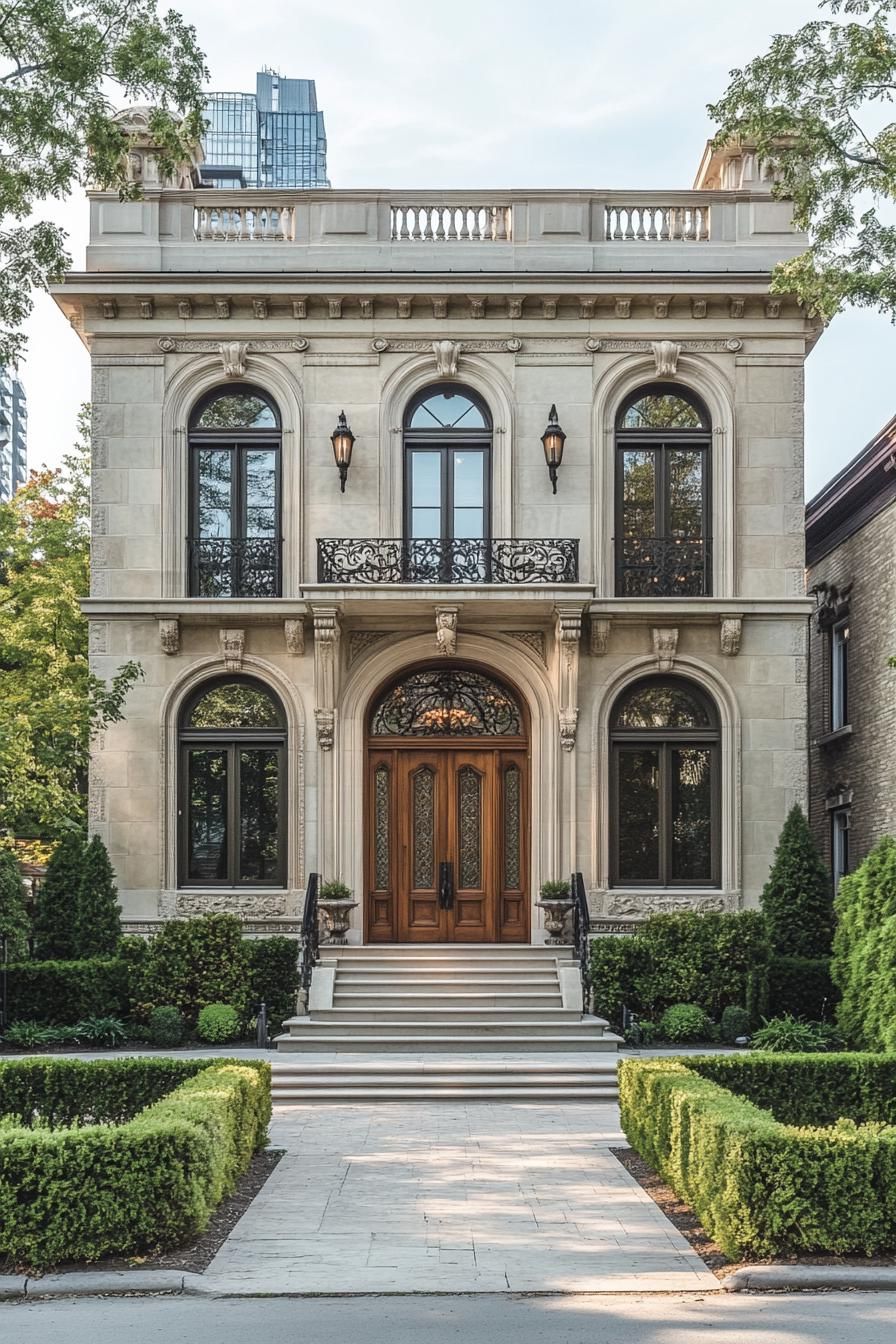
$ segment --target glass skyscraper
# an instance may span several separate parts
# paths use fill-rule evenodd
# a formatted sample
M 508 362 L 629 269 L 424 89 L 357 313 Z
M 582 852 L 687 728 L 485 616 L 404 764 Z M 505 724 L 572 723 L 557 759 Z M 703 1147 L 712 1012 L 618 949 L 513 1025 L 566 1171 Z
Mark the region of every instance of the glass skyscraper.
M 266 187 L 309 188 L 328 187 L 324 117 L 317 107 L 315 80 L 283 78 L 270 69 L 256 73 L 256 93 L 208 93 L 204 111 L 208 124 L 204 138 L 205 161 L 201 170 L 202 181 L 208 185 L 227 188 Z
M 27 407 L 24 387 L 16 375 L 4 366 L 0 364 L 0 501 L 8 501 L 27 480 Z

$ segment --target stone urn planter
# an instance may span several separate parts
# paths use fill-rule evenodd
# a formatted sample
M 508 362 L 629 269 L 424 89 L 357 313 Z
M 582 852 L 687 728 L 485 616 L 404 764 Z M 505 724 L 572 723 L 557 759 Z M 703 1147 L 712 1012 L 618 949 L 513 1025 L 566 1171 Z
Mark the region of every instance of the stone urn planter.
M 325 943 L 332 945 L 346 945 L 352 910 L 360 904 L 353 899 L 353 893 L 341 883 L 331 882 L 321 886 L 318 898 L 318 909 L 323 912 Z
M 540 899 L 535 903 L 545 911 L 544 920 L 547 935 L 547 943 L 553 945 L 569 945 L 572 941 L 571 933 L 567 932 L 569 917 L 573 904 L 568 881 L 552 881 L 544 884 L 541 889 Z

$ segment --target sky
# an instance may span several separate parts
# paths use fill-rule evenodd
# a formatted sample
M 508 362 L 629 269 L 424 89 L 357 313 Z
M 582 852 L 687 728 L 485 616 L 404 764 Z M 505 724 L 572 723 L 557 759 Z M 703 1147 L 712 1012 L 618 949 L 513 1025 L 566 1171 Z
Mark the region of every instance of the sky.
M 764 52 L 773 33 L 792 30 L 817 15 L 815 0 L 753 0 L 746 6 L 715 0 L 552 0 L 516 0 L 503 4 L 456 0 L 445 6 L 411 0 L 252 0 L 171 0 L 194 26 L 211 70 L 211 89 L 253 91 L 255 71 L 269 64 L 288 77 L 313 77 L 327 126 L 329 176 L 334 187 L 419 188 L 689 188 L 706 139 L 714 132 L 705 105 L 725 92 L 728 72 Z M 892 390 L 896 331 L 887 319 L 867 312 L 847 312 L 836 319 L 808 359 L 806 375 L 806 496 L 811 496 L 871 439 L 896 410 Z M 21 371 L 29 397 L 29 465 L 55 464 L 73 442 L 78 405 L 89 398 L 89 357 L 50 298 L 41 294 L 29 325 L 30 349 Z M 82 269 L 88 222 L 87 201 L 81 194 L 44 212 L 68 229 L 74 269 Z

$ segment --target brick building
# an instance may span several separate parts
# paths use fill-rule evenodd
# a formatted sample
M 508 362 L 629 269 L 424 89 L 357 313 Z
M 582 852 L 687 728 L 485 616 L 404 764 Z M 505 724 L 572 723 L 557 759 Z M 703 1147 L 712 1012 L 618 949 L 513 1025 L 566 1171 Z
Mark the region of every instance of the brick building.
M 882 836 L 896 833 L 896 671 L 887 661 L 896 651 L 896 417 L 806 506 L 808 588 L 816 594 L 817 610 L 810 624 L 809 750 L 810 754 L 810 822 L 837 884 L 841 874 L 854 868 Z

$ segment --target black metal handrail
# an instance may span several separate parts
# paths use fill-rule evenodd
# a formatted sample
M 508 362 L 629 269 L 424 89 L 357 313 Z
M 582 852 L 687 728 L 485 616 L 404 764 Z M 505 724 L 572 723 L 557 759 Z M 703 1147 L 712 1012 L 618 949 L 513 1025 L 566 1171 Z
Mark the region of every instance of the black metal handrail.
M 590 913 L 583 876 L 581 872 L 574 872 L 571 877 L 570 883 L 573 902 L 573 929 L 574 953 L 579 965 L 583 992 L 583 1002 L 587 1011 L 590 1005 L 591 984 L 590 969 Z
M 627 536 L 616 539 L 617 596 L 638 597 L 707 596 L 711 590 L 711 542 L 709 538 L 696 538 Z
M 318 582 L 323 583 L 395 584 L 404 583 L 437 584 L 565 584 L 578 582 L 578 540 L 569 538 L 494 538 L 490 539 L 394 538 L 318 538 Z
M 308 880 L 302 917 L 298 970 L 300 1001 L 307 1013 L 310 988 L 314 966 L 319 963 L 319 931 L 318 898 L 321 876 L 317 873 L 310 873 Z
M 189 540 L 190 596 L 210 598 L 241 598 L 276 597 L 281 595 L 281 540 L 275 537 L 249 537 L 232 539 L 212 538 L 193 538 Z

